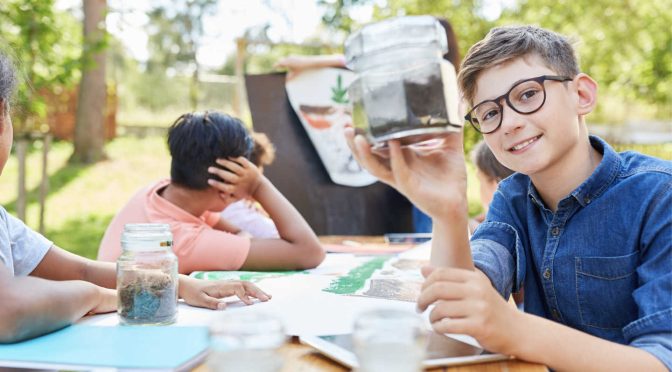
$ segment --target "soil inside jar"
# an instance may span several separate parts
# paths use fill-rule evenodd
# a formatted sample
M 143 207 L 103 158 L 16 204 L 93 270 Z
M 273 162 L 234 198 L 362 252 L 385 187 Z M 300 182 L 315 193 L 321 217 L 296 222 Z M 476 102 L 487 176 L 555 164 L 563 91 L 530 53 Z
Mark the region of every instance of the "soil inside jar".
M 449 123 L 444 92 L 443 80 L 437 75 L 431 75 L 425 83 L 421 83 L 410 81 L 404 81 L 403 86 L 406 108 L 406 117 L 389 118 L 389 110 L 383 97 L 390 94 L 385 90 L 395 89 L 394 83 L 371 91 L 371 98 L 367 102 L 374 102 L 377 107 L 364 107 L 369 117 L 370 132 L 374 138 L 381 137 L 394 133 L 423 128 L 445 127 Z M 377 115 L 378 111 L 383 115 Z
M 164 273 L 150 272 L 127 272 L 122 279 L 118 292 L 120 306 L 119 313 L 127 322 L 134 323 L 161 323 L 169 321 L 173 318 L 176 312 L 177 300 L 176 284 L 168 274 Z

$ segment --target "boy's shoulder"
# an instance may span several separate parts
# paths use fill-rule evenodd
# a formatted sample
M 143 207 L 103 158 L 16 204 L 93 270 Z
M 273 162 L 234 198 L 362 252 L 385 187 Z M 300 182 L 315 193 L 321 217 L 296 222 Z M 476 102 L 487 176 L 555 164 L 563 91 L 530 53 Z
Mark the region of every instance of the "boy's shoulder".
M 621 168 L 619 174 L 619 178 L 626 178 L 634 176 L 656 175 L 664 177 L 672 177 L 672 162 L 643 154 L 633 151 L 625 151 L 618 154 L 621 161 Z

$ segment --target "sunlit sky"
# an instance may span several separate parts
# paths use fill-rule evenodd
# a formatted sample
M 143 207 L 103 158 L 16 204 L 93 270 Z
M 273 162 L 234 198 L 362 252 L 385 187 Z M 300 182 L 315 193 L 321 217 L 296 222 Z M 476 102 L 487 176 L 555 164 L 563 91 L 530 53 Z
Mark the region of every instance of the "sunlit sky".
M 205 35 L 197 55 L 198 62 L 205 66 L 218 67 L 225 63 L 226 57 L 235 51 L 235 39 L 242 36 L 248 28 L 269 24 L 268 36 L 274 41 L 303 42 L 319 33 L 323 10 L 316 5 L 316 0 L 221 0 L 215 15 L 204 17 Z M 149 20 L 146 14 L 151 4 L 150 0 L 136 0 L 132 1 L 116 0 L 107 0 L 110 11 L 106 20 L 108 31 L 120 40 L 135 59 L 142 61 L 148 60 L 147 35 L 144 29 Z M 501 11 L 502 4 L 510 4 L 515 0 L 486 0 L 485 17 L 496 18 Z M 365 5 L 351 11 L 351 16 L 361 23 L 369 21 L 372 15 L 372 5 Z M 57 0 L 57 7 L 61 9 L 74 9 L 81 17 L 81 0 Z M 380 5 L 384 5 L 385 0 L 373 0 Z M 321 33 L 319 38 L 324 39 L 329 36 Z M 334 42 L 334 40 L 321 40 L 327 42 Z

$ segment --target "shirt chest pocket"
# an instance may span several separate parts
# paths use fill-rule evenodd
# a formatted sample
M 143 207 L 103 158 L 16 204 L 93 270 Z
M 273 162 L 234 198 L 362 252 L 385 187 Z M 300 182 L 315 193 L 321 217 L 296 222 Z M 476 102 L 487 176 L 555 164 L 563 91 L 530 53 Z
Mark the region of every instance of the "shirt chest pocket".
M 637 286 L 638 279 L 636 272 L 639 260 L 639 251 L 628 255 L 612 257 L 575 257 L 575 263 L 578 306 L 582 324 L 586 326 L 608 329 L 620 329 L 637 317 L 637 308 L 633 297 L 633 293 Z

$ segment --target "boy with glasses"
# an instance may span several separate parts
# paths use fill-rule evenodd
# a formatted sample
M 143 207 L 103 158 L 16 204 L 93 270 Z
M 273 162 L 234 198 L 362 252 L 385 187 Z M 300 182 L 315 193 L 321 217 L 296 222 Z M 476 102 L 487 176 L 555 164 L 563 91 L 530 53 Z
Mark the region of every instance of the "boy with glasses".
M 467 232 L 466 174 L 461 136 L 447 135 L 441 147 L 419 153 L 401 147 L 391 140 L 389 161 L 373 155 L 367 140 L 350 129 L 345 133 L 358 160 L 373 174 L 399 190 L 434 219 L 432 267 L 422 268 L 426 279 L 417 307 L 422 311 L 434 304 L 429 317 L 436 332 L 471 334 L 487 349 L 566 370 L 664 370 L 672 368 L 672 163 L 632 152 L 616 153 L 605 141 L 589 135 L 584 117 L 596 107 L 597 83 L 579 70 L 572 47 L 563 36 L 537 27 L 498 27 L 471 48 L 462 65 L 458 79 L 465 100 L 472 108 L 465 117 L 483 135 L 485 141 L 502 165 L 519 172 L 501 182 L 484 221 L 469 240 Z M 505 299 L 523 287 L 525 291 L 525 314 L 507 305 Z

